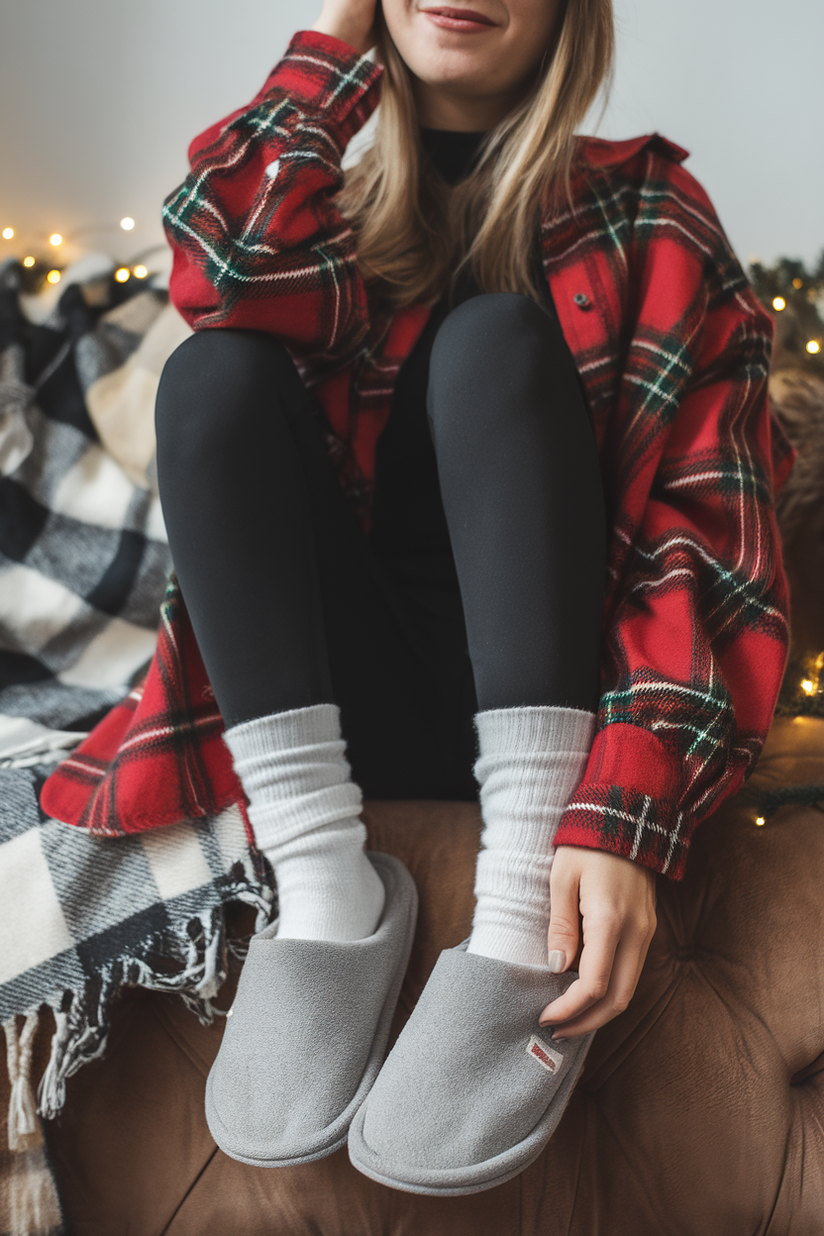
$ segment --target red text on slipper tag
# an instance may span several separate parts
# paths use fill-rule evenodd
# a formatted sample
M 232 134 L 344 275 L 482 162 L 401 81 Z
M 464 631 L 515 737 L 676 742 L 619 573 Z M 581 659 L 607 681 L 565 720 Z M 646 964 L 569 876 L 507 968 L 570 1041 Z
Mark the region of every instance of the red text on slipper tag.
M 564 1056 L 550 1048 L 545 1042 L 533 1035 L 529 1041 L 526 1050 L 528 1055 L 532 1056 L 541 1066 L 551 1073 L 556 1074 L 564 1063 Z

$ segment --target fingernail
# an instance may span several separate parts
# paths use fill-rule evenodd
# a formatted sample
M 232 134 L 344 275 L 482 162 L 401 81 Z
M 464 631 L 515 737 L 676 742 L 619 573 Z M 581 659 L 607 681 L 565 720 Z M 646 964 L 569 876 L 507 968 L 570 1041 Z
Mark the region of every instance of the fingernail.
M 566 1036 L 560 1036 L 554 1035 L 550 1037 L 552 1042 L 563 1042 L 567 1041 Z
M 540 1028 L 547 1029 L 552 1029 L 552 1021 L 540 1021 L 539 1019 L 539 1024 Z
M 566 957 L 564 952 L 559 950 L 554 950 L 549 953 L 549 971 L 554 974 L 560 973 L 564 970 L 566 963 Z

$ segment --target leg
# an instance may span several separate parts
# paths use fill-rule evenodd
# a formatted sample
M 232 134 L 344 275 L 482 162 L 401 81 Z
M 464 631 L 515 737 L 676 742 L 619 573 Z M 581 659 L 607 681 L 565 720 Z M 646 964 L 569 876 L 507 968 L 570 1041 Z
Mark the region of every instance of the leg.
M 325 639 L 314 520 L 323 517 L 334 526 L 336 485 L 328 469 L 308 396 L 284 348 L 272 338 L 252 332 L 209 331 L 190 338 L 166 364 L 157 400 L 158 474 L 173 557 L 198 641 L 227 728 L 226 739 L 246 794 L 257 841 L 276 869 L 282 934 L 310 938 L 355 939 L 372 932 L 382 909 L 383 886 L 363 853 L 365 831 L 359 819 L 361 796 L 345 758 Z M 341 518 L 340 548 L 344 563 L 357 561 L 355 531 Z
M 387 798 L 472 798 L 472 699 L 455 715 L 432 673 L 432 626 L 407 589 L 378 559 L 345 500 L 330 465 L 313 406 L 286 350 L 274 338 L 254 331 L 212 330 L 193 335 L 171 358 L 164 371 L 157 403 L 158 471 L 173 560 L 221 713 L 230 727 L 261 717 L 318 704 L 339 705 L 354 777 L 368 796 Z M 444 621 L 462 627 L 449 641 L 456 648 L 465 638 L 460 602 L 448 605 Z M 472 696 L 471 670 L 468 666 L 457 688 Z
M 429 409 L 443 497 L 460 583 L 479 708 L 483 710 L 528 705 L 557 705 L 592 711 L 598 699 L 598 657 L 605 571 L 606 534 L 603 493 L 592 429 L 574 365 L 557 322 L 534 302 L 515 294 L 484 295 L 464 303 L 445 320 L 433 348 L 430 374 Z
M 556 321 L 534 303 L 518 295 L 490 295 L 463 303 L 444 323 L 434 344 L 430 374 L 429 407 L 443 497 L 459 577 L 479 707 L 477 722 L 481 757 L 476 765 L 485 827 L 476 878 L 477 905 L 470 950 L 507 960 L 546 965 L 552 837 L 561 814 L 581 778 L 592 739 L 598 688 L 598 660 L 606 541 L 603 497 L 594 437 L 572 359 Z
M 246 331 L 207 331 L 194 335 L 177 350 L 164 369 L 157 400 L 158 478 L 173 560 L 215 695 L 228 727 L 270 713 L 333 701 L 304 468 L 291 428 L 309 400 L 286 350 L 273 338 Z
M 445 321 L 432 350 L 429 405 L 443 500 L 458 573 L 478 698 L 479 776 L 484 830 L 476 874 L 476 911 L 469 946 L 443 952 L 420 1000 L 350 1131 L 349 1148 L 352 1163 L 372 1178 L 416 1192 L 461 1193 L 496 1185 L 523 1168 L 540 1152 L 560 1118 L 593 1036 L 551 1043 L 539 1033 L 546 994 L 563 991 L 575 976 L 548 973 L 549 874 L 555 824 L 583 772 L 593 735 L 604 566 L 604 514 L 595 446 L 572 360 L 552 319 L 524 297 L 494 294 L 466 302 Z
M 397 859 L 364 853 L 365 828 L 359 818 L 361 796 L 345 760 L 325 634 L 324 593 L 334 619 L 346 624 L 351 575 L 363 585 L 356 610 L 379 599 L 363 565 L 362 540 L 328 466 L 310 402 L 285 350 L 271 338 L 249 332 L 205 332 L 186 343 L 166 367 L 158 400 L 158 470 L 174 560 L 219 705 L 230 724 L 225 736 L 249 802 L 249 814 L 258 843 L 275 867 L 280 918 L 253 938 L 221 1049 L 207 1083 L 206 1110 L 212 1134 L 226 1152 L 256 1165 L 279 1166 L 317 1159 L 341 1146 L 353 1111 L 379 1068 L 413 933 L 416 899 L 413 881 Z M 343 600 L 329 590 L 335 578 L 342 584 Z

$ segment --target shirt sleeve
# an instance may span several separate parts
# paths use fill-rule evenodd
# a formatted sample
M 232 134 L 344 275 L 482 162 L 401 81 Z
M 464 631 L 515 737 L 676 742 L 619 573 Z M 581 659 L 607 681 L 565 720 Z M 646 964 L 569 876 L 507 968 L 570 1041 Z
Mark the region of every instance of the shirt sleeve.
M 189 149 L 191 173 L 164 204 L 164 225 L 175 256 L 169 291 L 173 302 L 192 328 L 245 327 L 269 332 L 283 340 L 296 357 L 318 361 L 352 356 L 368 330 L 367 297 L 357 265 L 353 233 L 334 200 L 343 183 L 341 160 L 346 146 L 377 106 L 381 68 L 339 40 L 313 32 L 300 32 L 251 104 L 200 135 Z
M 753 768 L 769 728 L 785 664 L 788 639 L 788 599 L 774 509 L 774 488 L 791 466 L 785 441 L 770 417 L 767 389 L 772 327 L 728 246 L 705 195 L 680 168 L 668 189 L 663 174 L 636 223 L 640 305 L 627 356 L 613 449 L 621 496 L 614 534 L 620 544 L 612 559 L 617 565 L 607 612 L 597 733 L 583 781 L 562 818 L 554 843 L 605 849 L 677 879 L 684 875 L 688 846 L 696 825 L 742 784 Z

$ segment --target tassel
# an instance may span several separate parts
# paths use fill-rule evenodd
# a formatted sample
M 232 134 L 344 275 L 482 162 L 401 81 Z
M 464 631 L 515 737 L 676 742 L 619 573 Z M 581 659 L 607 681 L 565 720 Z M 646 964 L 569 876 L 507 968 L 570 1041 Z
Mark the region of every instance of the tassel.
M 33 1149 L 42 1144 L 42 1136 L 36 1113 L 35 1098 L 31 1082 L 31 1070 L 34 1038 L 39 1024 L 39 1016 L 36 1011 L 27 1015 L 18 1038 L 16 1020 L 12 1018 L 3 1023 L 6 1040 L 8 1073 L 11 1085 L 8 1119 L 8 1143 L 10 1151 L 17 1152 Z

